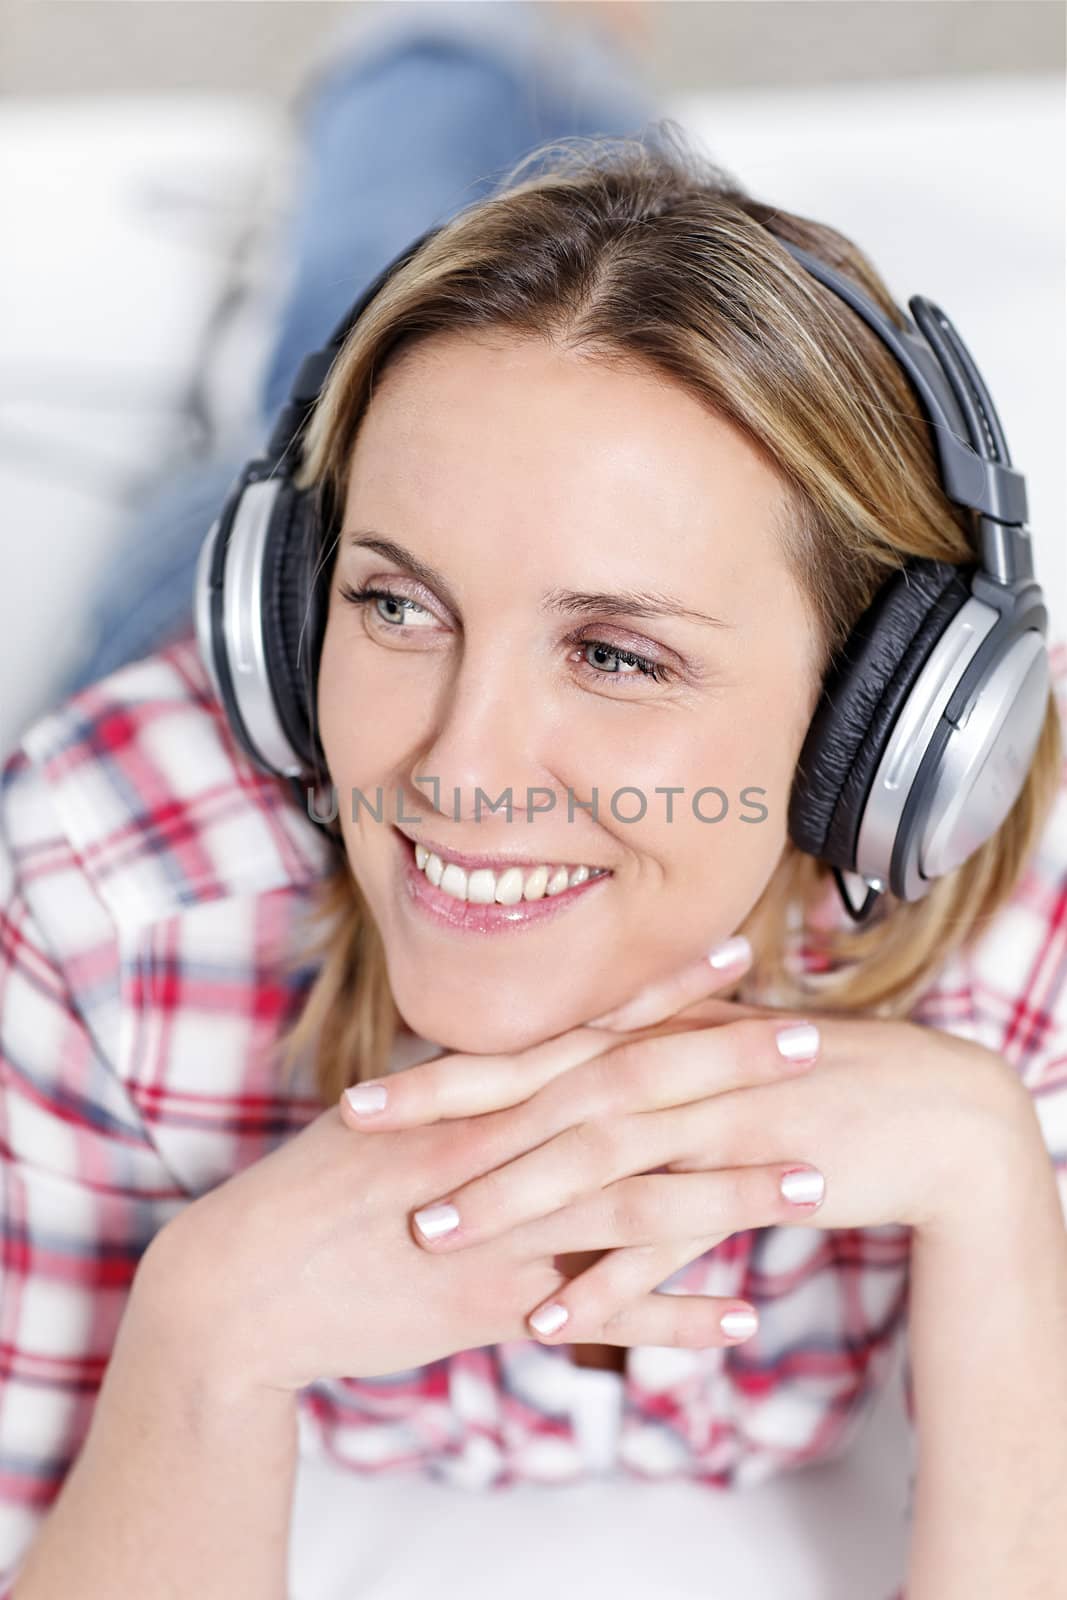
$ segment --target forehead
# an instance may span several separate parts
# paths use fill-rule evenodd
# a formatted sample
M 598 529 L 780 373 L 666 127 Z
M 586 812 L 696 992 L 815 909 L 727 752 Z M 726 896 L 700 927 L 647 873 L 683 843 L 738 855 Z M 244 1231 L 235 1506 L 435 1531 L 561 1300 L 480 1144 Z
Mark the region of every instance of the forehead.
M 496 333 L 438 334 L 408 348 L 377 380 L 354 447 L 348 486 L 349 525 L 355 518 L 410 542 L 435 529 L 453 545 L 461 532 L 507 528 L 513 550 L 527 535 L 540 549 L 600 547 L 609 536 L 617 563 L 652 550 L 660 563 L 682 573 L 694 563 L 741 579 L 742 572 L 780 563 L 773 521 L 782 504 L 784 484 L 763 453 L 744 433 L 667 376 L 645 367 L 609 365 L 538 340 L 520 340 Z

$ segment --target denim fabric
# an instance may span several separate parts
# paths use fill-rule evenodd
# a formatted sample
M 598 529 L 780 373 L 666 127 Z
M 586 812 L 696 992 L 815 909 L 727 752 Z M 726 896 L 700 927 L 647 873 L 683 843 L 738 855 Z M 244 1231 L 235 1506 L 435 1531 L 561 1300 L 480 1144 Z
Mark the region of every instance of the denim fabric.
M 525 0 L 469 5 L 438 0 L 389 8 L 331 47 L 314 69 L 297 102 L 301 170 L 283 244 L 290 273 L 277 339 L 266 367 L 260 406 L 261 432 L 239 456 L 185 465 L 156 484 L 120 530 L 89 605 L 93 643 L 57 690 L 60 699 L 193 627 L 192 592 L 196 561 L 204 537 L 244 462 L 260 447 L 305 353 L 319 346 L 365 286 L 417 235 L 492 191 L 512 164 L 538 143 L 573 135 L 637 135 L 658 110 L 635 68 L 605 37 L 576 23 L 547 25 L 539 8 Z

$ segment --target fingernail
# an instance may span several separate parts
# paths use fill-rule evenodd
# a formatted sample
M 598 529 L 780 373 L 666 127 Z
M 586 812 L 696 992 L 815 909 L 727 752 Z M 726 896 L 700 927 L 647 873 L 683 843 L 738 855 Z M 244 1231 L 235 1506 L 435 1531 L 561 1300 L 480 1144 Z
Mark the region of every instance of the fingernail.
M 369 1081 L 345 1089 L 346 1098 L 352 1110 L 358 1114 L 365 1115 L 380 1111 L 385 1108 L 387 1100 L 387 1092 L 384 1085 L 376 1081 Z
M 458 1226 L 460 1220 L 458 1210 L 448 1202 L 434 1204 L 413 1213 L 415 1224 L 426 1239 L 431 1240 L 450 1232 Z
M 788 1061 L 796 1063 L 814 1060 L 818 1053 L 820 1041 L 819 1030 L 810 1021 L 781 1028 L 776 1032 L 776 1042 L 779 1053 Z
M 720 1320 L 720 1326 L 724 1334 L 731 1338 L 741 1339 L 749 1337 L 757 1330 L 758 1320 L 756 1313 L 752 1310 L 733 1310 L 725 1313 Z
M 707 957 L 709 964 L 717 971 L 724 971 L 747 962 L 751 958 L 752 948 L 748 939 L 743 935 L 736 935 L 710 950 Z
M 544 1335 L 549 1335 L 561 1328 L 568 1318 L 568 1313 L 565 1307 L 559 1303 L 553 1302 L 539 1308 L 529 1316 L 529 1322 L 536 1331 Z
M 786 1172 L 780 1179 L 780 1191 L 785 1199 L 794 1204 L 816 1204 L 822 1201 L 825 1189 L 825 1181 L 822 1173 L 812 1168 L 797 1168 Z

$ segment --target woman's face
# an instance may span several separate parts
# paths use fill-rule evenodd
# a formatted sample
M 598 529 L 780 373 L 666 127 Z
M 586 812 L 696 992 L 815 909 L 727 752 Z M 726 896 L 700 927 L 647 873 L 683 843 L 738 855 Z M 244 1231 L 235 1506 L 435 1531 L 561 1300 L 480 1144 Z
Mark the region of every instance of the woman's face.
M 378 382 L 355 444 L 320 667 L 318 713 L 349 861 L 382 934 L 393 995 L 408 1026 L 452 1051 L 517 1051 L 596 1015 L 733 934 L 759 899 L 783 852 L 790 782 L 818 689 L 812 617 L 789 575 L 772 525 L 784 484 L 740 433 L 665 379 L 597 366 L 538 342 L 443 334 L 410 349 Z M 458 855 L 511 857 L 526 865 L 506 881 L 451 872 L 437 888 L 415 865 L 413 839 Z M 524 897 L 536 865 L 549 867 L 529 887 L 562 883 L 559 866 L 606 869 L 608 875 L 536 900 Z M 355 604 L 343 595 L 370 585 L 396 597 Z M 490 903 L 463 902 L 447 891 L 465 885 Z M 636 608 L 637 593 L 666 606 Z

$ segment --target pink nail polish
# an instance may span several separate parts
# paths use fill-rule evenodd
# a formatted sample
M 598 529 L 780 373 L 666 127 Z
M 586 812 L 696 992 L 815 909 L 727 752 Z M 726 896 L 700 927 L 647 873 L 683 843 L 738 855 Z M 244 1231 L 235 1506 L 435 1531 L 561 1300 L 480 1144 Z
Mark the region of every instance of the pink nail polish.
M 457 1208 L 449 1202 L 439 1202 L 413 1212 L 413 1219 L 422 1236 L 430 1241 L 454 1230 L 459 1224 L 460 1219 Z
M 736 935 L 715 947 L 708 953 L 707 960 L 713 969 L 720 972 L 730 970 L 745 963 L 751 958 L 752 952 L 750 943 L 744 935 Z
M 366 1115 L 381 1111 L 385 1108 L 387 1101 L 387 1092 L 385 1086 L 377 1081 L 368 1081 L 346 1088 L 345 1094 L 351 1108 L 357 1114 Z
M 794 1205 L 816 1205 L 822 1202 L 825 1190 L 825 1180 L 822 1173 L 813 1168 L 794 1168 L 784 1173 L 780 1180 L 780 1191 L 785 1199 Z
M 790 1064 L 808 1064 L 817 1058 L 820 1045 L 820 1036 L 818 1028 L 809 1022 L 784 1026 L 776 1032 L 776 1045 L 780 1055 Z
M 758 1318 L 752 1309 L 734 1309 L 723 1314 L 720 1320 L 720 1327 L 727 1338 L 744 1339 L 754 1334 L 758 1326 Z
M 539 1308 L 531 1314 L 528 1320 L 535 1330 L 543 1335 L 550 1335 L 558 1330 L 566 1322 L 568 1315 L 566 1308 L 559 1303 L 553 1302 Z

